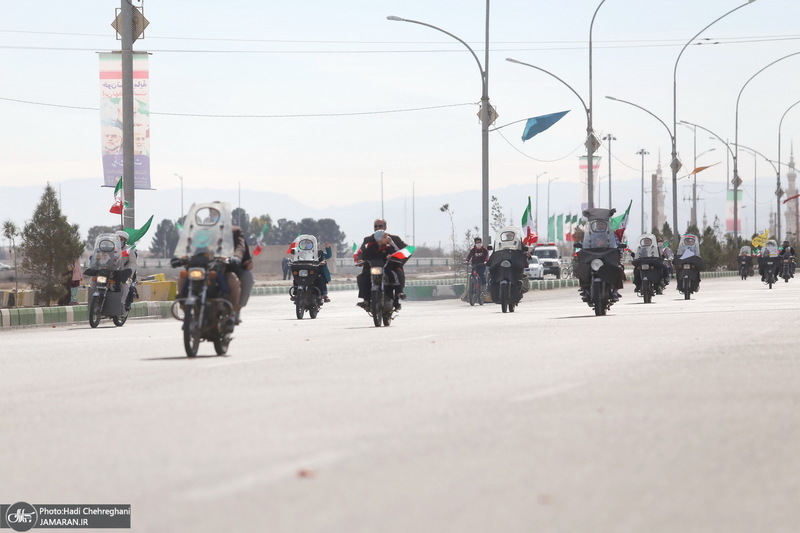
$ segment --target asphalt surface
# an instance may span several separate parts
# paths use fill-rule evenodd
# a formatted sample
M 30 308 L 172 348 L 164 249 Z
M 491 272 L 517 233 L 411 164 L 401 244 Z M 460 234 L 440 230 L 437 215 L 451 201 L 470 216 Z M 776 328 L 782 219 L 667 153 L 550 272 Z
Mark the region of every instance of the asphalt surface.
M 143 532 L 648 532 L 794 533 L 800 529 L 800 332 L 797 327 L 800 281 L 768 289 L 756 280 L 708 279 L 688 302 L 673 287 L 647 305 L 627 288 L 607 317 L 596 317 L 572 289 L 528 293 L 516 313 L 502 314 L 498 304 L 472 307 L 461 301 L 408 302 L 390 328 L 377 328 L 355 303 L 355 292 L 335 292 L 316 320 L 297 320 L 286 295 L 252 297 L 226 357 L 217 357 L 206 342 L 195 360 L 184 356 L 179 321 L 132 318 L 122 329 L 105 320 L 94 331 L 84 324 L 0 331 L 0 503 L 132 503 L 132 531 Z

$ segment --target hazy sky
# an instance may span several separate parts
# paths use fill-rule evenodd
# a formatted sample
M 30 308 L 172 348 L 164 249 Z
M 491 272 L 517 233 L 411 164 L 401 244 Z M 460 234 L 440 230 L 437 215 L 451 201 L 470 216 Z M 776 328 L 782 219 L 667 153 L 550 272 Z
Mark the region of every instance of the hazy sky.
M 430 28 L 385 19 L 391 14 L 436 25 L 469 42 L 483 62 L 485 2 L 469 0 L 356 0 L 287 2 L 232 0 L 224 2 L 170 0 L 145 2 L 144 11 L 151 24 L 134 49 L 150 52 L 151 157 L 153 187 L 171 194 L 179 187 L 178 172 L 187 187 L 241 188 L 285 193 L 317 208 L 380 199 L 382 172 L 386 199 L 410 196 L 413 182 L 418 196 L 481 189 L 480 125 L 476 115 L 481 92 L 479 70 L 472 56 L 457 42 Z M 110 24 L 120 2 L 95 0 L 15 2 L 0 24 L 0 184 L 25 185 L 96 176 L 101 185 L 98 67 L 97 52 L 120 49 Z M 491 4 L 489 95 L 499 114 L 496 126 L 562 110 L 572 111 L 550 130 L 522 144 L 522 122 L 490 133 L 490 188 L 529 183 L 533 195 L 536 174 L 541 174 L 540 193 L 549 178 L 576 183 L 587 119 L 578 99 L 564 85 L 539 71 L 504 61 L 508 56 L 542 67 L 562 78 L 588 102 L 588 32 L 597 0 L 496 0 Z M 598 13 L 594 28 L 594 126 L 599 137 L 612 132 L 612 181 L 638 179 L 642 170 L 638 149 L 646 148 L 645 173 L 653 172 L 660 151 L 665 170 L 669 163 L 670 144 L 666 129 L 643 111 L 603 98 L 607 94 L 643 105 L 672 127 L 673 68 L 682 46 L 708 23 L 744 2 L 733 0 L 607 0 Z M 733 141 L 737 95 L 749 78 L 777 58 L 800 51 L 800 3 L 796 0 L 757 0 L 716 23 L 701 36 L 706 44 L 686 48 L 677 68 L 677 115 Z M 796 83 L 800 55 L 782 61 L 755 77 L 742 94 L 739 109 L 739 141 L 776 160 L 778 124 L 784 112 L 800 98 Z M 724 216 L 725 146 L 701 131 L 697 135 L 697 153 L 716 148 L 699 159 L 698 164 L 721 163 L 700 175 L 701 211 Z M 774 204 L 775 172 L 759 157 L 758 214 L 764 225 Z M 800 104 L 784 120 L 782 159 L 788 161 L 790 142 L 800 134 Z M 753 206 L 753 155 L 739 154 L 746 206 Z M 678 126 L 678 150 L 686 168 L 693 166 L 693 132 Z M 601 147 L 601 205 L 607 204 L 608 151 Z M 563 195 L 551 199 L 554 211 L 575 211 L 579 198 Z M 688 214 L 686 179 L 678 189 L 682 221 Z M 113 223 L 105 205 L 96 207 L 98 224 Z M 250 213 L 270 212 L 270 206 L 246 206 Z M 631 198 L 613 199 L 623 209 Z M 638 217 L 638 195 L 631 216 Z M 521 216 L 522 198 L 513 212 Z

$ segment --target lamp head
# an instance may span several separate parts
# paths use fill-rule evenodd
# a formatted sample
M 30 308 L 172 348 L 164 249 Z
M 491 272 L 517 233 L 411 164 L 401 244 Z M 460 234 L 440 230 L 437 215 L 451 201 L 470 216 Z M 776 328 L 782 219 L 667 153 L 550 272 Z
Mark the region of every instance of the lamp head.
M 605 96 L 605 98 L 616 101 L 618 101 L 618 99 L 612 96 Z
M 395 16 L 387 16 L 387 20 L 396 21 L 406 21 L 403 18 Z

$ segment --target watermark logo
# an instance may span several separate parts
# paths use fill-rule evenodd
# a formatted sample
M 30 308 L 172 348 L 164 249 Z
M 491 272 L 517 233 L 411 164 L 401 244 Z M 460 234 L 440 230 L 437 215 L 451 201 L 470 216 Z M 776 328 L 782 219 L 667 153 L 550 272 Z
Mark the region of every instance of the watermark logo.
M 15 531 L 27 531 L 34 527 L 37 522 L 38 517 L 35 508 L 31 505 L 25 502 L 18 502 L 7 507 L 4 518 L 9 527 Z

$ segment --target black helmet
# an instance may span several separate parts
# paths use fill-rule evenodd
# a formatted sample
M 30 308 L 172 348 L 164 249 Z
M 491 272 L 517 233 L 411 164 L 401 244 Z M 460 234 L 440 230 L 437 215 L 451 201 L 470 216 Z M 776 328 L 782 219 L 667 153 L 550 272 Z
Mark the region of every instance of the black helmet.
M 788 240 L 784 240 L 786 241 L 783 241 L 782 245 L 785 246 L 789 246 L 789 244 L 790 244 Z

